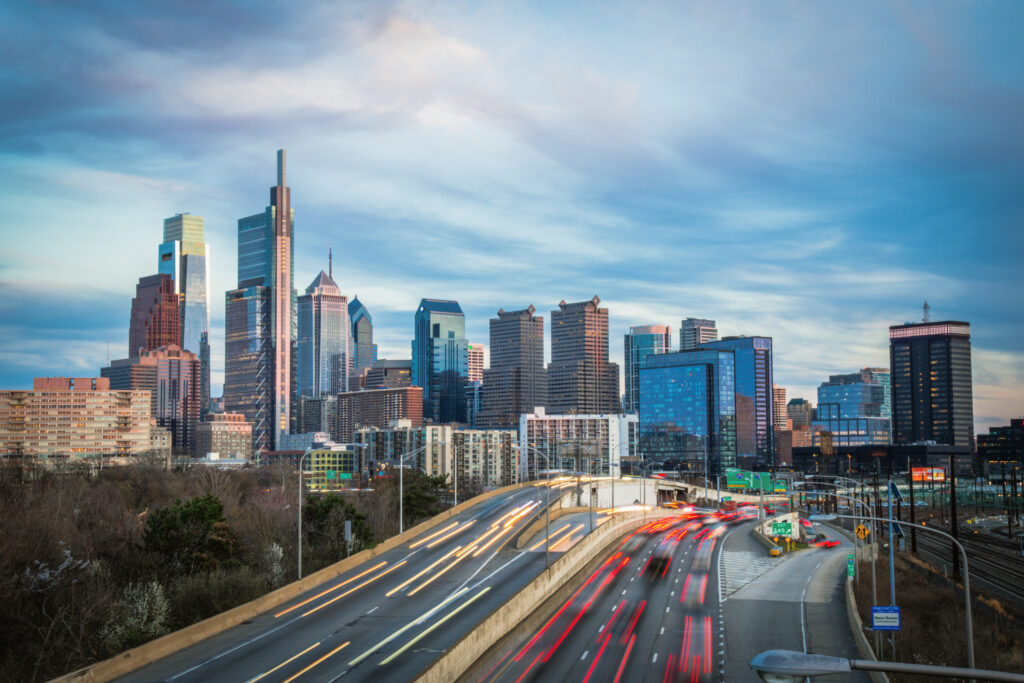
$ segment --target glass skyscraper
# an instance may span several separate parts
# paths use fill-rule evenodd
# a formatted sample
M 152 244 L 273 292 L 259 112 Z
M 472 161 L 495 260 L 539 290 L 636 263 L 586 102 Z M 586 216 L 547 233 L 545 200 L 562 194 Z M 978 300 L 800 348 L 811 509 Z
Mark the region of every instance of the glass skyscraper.
M 465 388 L 468 377 L 468 341 L 465 335 L 465 317 L 457 301 L 422 299 L 415 315 L 412 348 L 412 384 L 423 388 L 423 419 L 441 423 L 456 422 L 466 422 Z
M 970 330 L 970 323 L 957 321 L 899 324 L 889 328 L 893 443 L 901 445 L 931 440 L 941 445 L 972 447 L 974 438 Z
M 882 416 L 886 387 L 871 380 L 870 373 L 864 371 L 847 375 L 832 375 L 829 380 L 818 387 L 818 406 L 815 419 L 812 424 L 812 432 L 827 431 L 831 433 L 834 445 L 852 446 L 863 445 L 884 445 L 889 443 L 890 422 L 888 418 Z M 820 437 L 816 437 L 815 443 L 820 443 Z
M 373 326 L 372 317 L 368 310 L 358 297 L 354 297 L 348 306 L 348 315 L 350 320 L 354 359 L 352 364 L 354 375 L 361 376 L 374 365 L 378 358 L 377 345 L 373 343 Z
M 159 247 L 159 273 L 170 275 L 174 280 L 175 291 L 179 298 L 180 345 L 183 349 L 193 352 L 200 359 L 203 393 L 201 400 L 205 414 L 209 401 L 209 350 L 206 346 L 210 327 L 208 285 L 210 277 L 209 245 L 205 241 L 204 217 L 183 213 L 165 219 L 163 225 L 163 242 Z
M 348 369 L 351 356 L 347 297 L 341 294 L 340 289 L 327 273 L 321 271 L 297 302 L 298 329 L 297 358 L 297 382 L 299 395 L 305 397 L 317 397 L 336 394 L 348 391 Z
M 693 349 L 704 343 L 714 341 L 718 339 L 718 331 L 714 320 L 694 318 L 687 318 L 681 321 L 680 327 L 679 350 L 683 351 Z
M 669 466 L 696 474 L 703 472 L 706 457 L 709 476 L 718 474 L 737 463 L 736 351 L 728 349 L 698 349 L 689 351 L 650 355 L 639 369 L 639 390 L 643 408 L 639 416 L 641 453 L 646 460 L 662 462 Z
M 290 203 L 290 189 L 286 184 L 285 150 L 278 150 L 277 184 L 270 189 L 270 205 L 261 213 L 238 220 L 238 288 L 226 293 L 226 329 L 224 402 L 226 411 L 243 413 L 253 425 L 254 451 L 274 449 L 281 436 L 290 432 L 291 408 L 295 398 L 295 381 L 296 297 L 292 267 L 294 252 L 293 236 L 294 216 Z
M 749 460 L 740 465 L 764 467 L 770 466 L 773 461 L 773 402 L 772 338 L 755 336 L 751 337 L 727 337 L 718 341 L 704 343 L 698 348 L 728 350 L 735 351 L 736 430 L 737 458 Z
M 639 369 L 649 355 L 667 353 L 671 351 L 671 334 L 668 326 L 664 325 L 631 326 L 629 333 L 625 335 L 624 342 L 625 400 L 623 410 L 627 413 L 637 413 L 640 408 L 639 383 Z

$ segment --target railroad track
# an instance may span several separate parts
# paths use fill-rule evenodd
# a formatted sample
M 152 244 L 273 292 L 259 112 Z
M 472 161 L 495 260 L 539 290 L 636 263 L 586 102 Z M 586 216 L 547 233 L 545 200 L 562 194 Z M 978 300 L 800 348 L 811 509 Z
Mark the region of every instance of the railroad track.
M 1024 558 L 1007 552 L 1004 548 L 990 546 L 987 542 L 971 538 L 965 533 L 958 539 L 964 547 L 968 558 L 968 565 L 973 585 L 1001 599 L 1011 601 L 1020 610 L 1024 611 Z M 934 537 L 924 532 L 917 534 L 918 551 L 922 555 L 941 566 L 950 567 L 952 562 L 951 545 L 947 540 Z

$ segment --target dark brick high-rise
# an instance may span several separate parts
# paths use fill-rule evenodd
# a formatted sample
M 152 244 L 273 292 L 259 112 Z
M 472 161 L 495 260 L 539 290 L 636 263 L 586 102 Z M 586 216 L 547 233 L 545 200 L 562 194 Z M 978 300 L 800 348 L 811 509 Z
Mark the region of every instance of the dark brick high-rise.
M 532 305 L 525 309 L 507 312 L 499 309 L 496 318 L 490 319 L 490 368 L 483 371 L 482 409 L 477 417 L 477 427 L 493 429 L 518 429 L 520 415 L 547 404 L 547 379 L 544 363 L 544 317 L 534 315 L 535 309 Z
M 600 300 L 596 295 L 592 300 L 568 304 L 563 300 L 551 314 L 551 347 L 552 359 L 548 369 L 548 408 L 551 413 L 594 414 L 619 413 L 620 407 L 618 365 L 608 362 L 608 309 L 599 308 Z
M 165 273 L 139 278 L 136 295 L 132 302 L 129 335 L 129 358 L 138 358 L 140 350 L 151 350 L 166 346 L 180 346 L 179 296 L 175 291 L 173 278 Z

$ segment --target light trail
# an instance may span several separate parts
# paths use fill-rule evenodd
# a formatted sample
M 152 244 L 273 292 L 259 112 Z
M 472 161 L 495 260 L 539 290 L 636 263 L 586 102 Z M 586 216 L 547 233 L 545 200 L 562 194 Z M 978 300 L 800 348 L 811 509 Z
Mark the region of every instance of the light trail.
M 486 586 L 485 588 L 436 623 L 426 629 L 394 653 L 380 662 L 377 666 L 383 666 L 389 663 L 399 656 L 404 652 L 464 609 L 468 607 L 479 598 L 488 592 L 491 588 Z
M 625 653 L 620 664 L 613 683 L 619 683 L 626 664 L 629 658 L 633 646 L 637 635 L 633 634 L 630 639 Z
M 581 530 L 585 525 L 581 523 L 576 527 L 571 530 L 559 543 L 552 546 L 551 549 L 553 551 L 559 551 L 558 547 L 559 545 L 568 542 L 572 535 Z
M 467 530 L 477 523 L 476 519 L 470 521 L 465 525 L 459 528 L 427 545 L 427 548 L 430 549 L 458 535 Z
M 386 565 L 387 561 L 382 561 L 376 565 L 344 581 L 282 611 L 274 615 L 275 619 L 309 603 L 335 590 L 339 589 L 352 582 Z
M 319 646 L 322 643 L 318 642 L 293 656 L 271 669 L 247 681 L 247 683 L 254 683 L 273 673 L 312 650 Z
M 315 661 L 311 664 L 285 680 L 281 683 L 289 683 L 315 667 L 341 650 L 348 646 L 351 642 L 347 641 L 342 644 L 330 652 Z
M 407 560 L 403 560 L 375 576 L 322 604 L 306 612 L 302 616 L 304 617 L 314 613 L 319 610 L 327 606 L 365 586 L 379 579 L 407 563 Z
M 534 551 L 552 538 L 556 537 L 564 531 L 571 529 L 571 523 L 567 524 L 560 528 L 549 537 L 543 538 L 537 543 L 529 548 L 528 551 Z
M 444 561 L 459 550 L 462 546 L 457 546 L 457 547 L 412 577 L 408 579 L 385 594 L 389 598 L 395 593 L 414 581 L 424 574 L 428 572 L 436 566 Z
M 430 535 L 409 545 L 410 550 L 426 543 L 432 539 L 450 530 L 455 527 L 459 526 L 460 522 L 453 522 L 453 523 Z

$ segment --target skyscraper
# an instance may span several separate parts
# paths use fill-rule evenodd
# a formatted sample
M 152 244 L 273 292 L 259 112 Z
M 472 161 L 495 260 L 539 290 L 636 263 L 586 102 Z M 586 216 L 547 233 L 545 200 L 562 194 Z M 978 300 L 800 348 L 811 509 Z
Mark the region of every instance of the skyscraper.
M 547 376 L 544 364 L 544 317 L 534 315 L 536 309 L 532 305 L 522 310 L 505 312 L 502 308 L 489 322 L 491 355 L 490 366 L 484 373 L 480 412 L 477 417 L 477 426 L 494 429 L 518 429 L 520 415 L 532 412 L 534 408 L 546 406 L 547 400 Z
M 818 405 L 811 432 L 829 431 L 832 435 L 833 444 L 839 446 L 882 445 L 889 444 L 890 420 L 882 415 L 886 387 L 872 380 L 871 372 L 863 372 L 830 376 L 829 380 L 818 387 Z M 819 436 L 814 442 L 821 441 Z
M 471 382 L 482 382 L 484 370 L 484 348 L 482 344 L 477 343 L 468 345 L 468 380 Z
M 370 368 L 377 359 L 377 345 L 373 343 L 373 329 L 372 316 L 357 296 L 349 304 L 349 315 L 351 327 L 351 335 L 354 347 L 354 361 L 353 368 L 355 376 L 361 376 L 366 370 Z
M 551 360 L 548 371 L 548 413 L 568 413 L 605 414 L 619 412 L 618 365 L 608 362 L 608 309 L 599 308 L 600 299 L 595 295 L 592 300 L 569 304 L 563 300 L 551 315 Z
M 347 297 L 341 294 L 340 289 L 327 273 L 321 271 L 297 302 L 298 335 L 297 354 L 297 379 L 299 396 L 318 397 L 324 395 L 335 395 L 348 390 L 348 368 L 351 355 Z
M 815 411 L 813 405 L 805 399 L 801 398 L 793 398 L 788 403 L 786 407 L 786 414 L 791 421 L 794 429 L 809 426 L 813 420 L 815 415 Z
M 649 355 L 667 353 L 671 351 L 671 337 L 669 327 L 664 325 L 631 326 L 629 333 L 625 335 L 624 342 L 625 403 L 623 407 L 624 411 L 628 413 L 638 412 L 640 408 L 639 383 L 639 369 L 643 364 L 645 358 Z
M 932 440 L 941 445 L 973 447 L 973 394 L 971 368 L 970 324 L 966 322 L 944 321 L 896 325 L 889 328 L 890 348 L 892 431 L 894 444 L 906 444 Z
M 706 457 L 708 475 L 715 475 L 737 464 L 737 353 L 731 349 L 703 349 L 651 355 L 639 369 L 639 387 L 643 408 L 639 414 L 640 446 L 643 458 L 667 463 L 695 474 L 703 474 Z
M 164 346 L 180 344 L 180 316 L 178 299 L 172 275 L 158 274 L 140 278 L 137 285 L 136 295 L 132 302 L 129 332 L 129 358 L 137 358 L 141 350 L 150 350 Z
M 773 402 L 772 338 L 755 336 L 751 337 L 727 337 L 722 340 L 704 343 L 697 348 L 731 350 L 735 353 L 736 430 L 737 457 L 739 464 L 748 469 L 753 466 L 766 467 L 772 465 L 773 447 Z
M 456 301 L 427 299 L 422 299 L 415 315 L 412 348 L 412 384 L 423 388 L 423 419 L 442 423 L 466 421 L 465 388 L 468 377 L 468 342 L 465 336 L 465 319 L 461 308 Z
M 718 339 L 718 333 L 715 321 L 711 320 L 694 318 L 687 318 L 681 322 L 680 328 L 679 351 L 691 350 L 704 343 L 714 341 Z
M 163 226 L 163 242 L 159 247 L 158 272 L 173 277 L 175 290 L 179 298 L 180 346 L 200 358 L 202 380 L 200 389 L 204 415 L 208 407 L 210 367 L 209 363 L 208 332 L 210 328 L 208 302 L 209 262 L 209 247 L 205 240 L 204 219 L 200 216 L 184 213 L 165 219 Z
M 773 426 L 776 431 L 781 431 L 787 428 L 786 424 L 788 417 L 786 405 L 786 388 L 773 383 L 772 387 L 773 405 Z
M 292 274 L 294 216 L 290 203 L 290 189 L 286 184 L 286 154 L 279 149 L 277 159 L 277 184 L 270 189 L 270 205 L 261 213 L 238 219 L 238 288 L 226 293 L 225 410 L 244 414 L 253 425 L 254 451 L 273 449 L 281 435 L 289 433 L 296 384 L 295 380 L 296 296 Z

